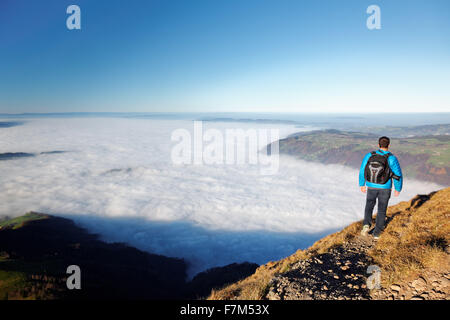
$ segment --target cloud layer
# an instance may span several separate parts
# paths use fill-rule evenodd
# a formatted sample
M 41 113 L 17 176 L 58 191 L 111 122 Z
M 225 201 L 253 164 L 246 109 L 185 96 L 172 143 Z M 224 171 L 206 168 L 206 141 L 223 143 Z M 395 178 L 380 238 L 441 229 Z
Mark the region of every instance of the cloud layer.
M 71 217 L 90 230 L 99 233 L 106 241 L 121 241 L 152 252 L 185 258 L 191 263 L 190 274 L 215 266 L 244 261 L 263 263 L 286 256 L 300 247 L 304 247 L 326 234 L 362 218 L 364 199 L 357 186 L 357 171 L 338 165 L 321 165 L 281 156 L 279 173 L 264 177 L 257 166 L 193 165 L 173 166 L 170 156 L 172 147 L 171 134 L 175 129 L 182 128 L 192 131 L 193 122 L 185 120 L 118 119 L 98 119 L 34 119 L 21 126 L 0 129 L 0 153 L 23 152 L 39 154 L 35 157 L 0 162 L 0 215 L 20 215 L 32 210 Z M 437 190 L 440 186 L 405 179 L 405 189 L 400 198 L 392 198 L 390 205 L 418 194 Z M 229 128 L 280 128 L 282 137 L 300 129 L 287 125 L 211 123 L 204 125 L 222 130 Z M 64 150 L 64 153 L 44 153 L 53 150 Z

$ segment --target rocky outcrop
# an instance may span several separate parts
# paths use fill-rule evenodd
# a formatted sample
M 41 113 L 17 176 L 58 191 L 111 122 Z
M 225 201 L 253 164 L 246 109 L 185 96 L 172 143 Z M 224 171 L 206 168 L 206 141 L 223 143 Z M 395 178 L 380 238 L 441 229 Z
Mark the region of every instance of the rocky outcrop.
M 289 271 L 280 275 L 274 277 L 270 283 L 269 291 L 266 296 L 267 299 L 280 300 L 322 300 L 326 299 L 341 300 L 353 300 L 370 299 L 370 291 L 366 288 L 367 268 L 371 263 L 371 259 L 367 254 L 367 250 L 373 245 L 371 240 L 360 238 L 351 242 L 346 242 L 342 246 L 331 249 L 329 252 L 317 255 L 312 258 L 305 260 L 300 260 L 291 267 Z
M 428 272 L 425 276 L 421 276 L 412 281 L 410 281 L 404 284 L 394 284 L 383 290 L 375 291 L 372 296 L 373 299 L 392 300 L 443 300 L 441 299 L 450 300 L 450 272 L 436 273 L 438 272 Z

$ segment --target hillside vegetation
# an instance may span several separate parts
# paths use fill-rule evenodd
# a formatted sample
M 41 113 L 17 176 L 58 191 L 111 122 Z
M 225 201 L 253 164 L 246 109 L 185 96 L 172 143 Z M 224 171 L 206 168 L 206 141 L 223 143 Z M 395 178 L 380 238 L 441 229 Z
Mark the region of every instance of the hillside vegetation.
M 378 136 L 369 133 L 347 132 L 335 130 L 324 130 L 294 134 L 284 139 L 279 140 L 279 150 L 281 154 L 287 154 L 301 159 L 329 164 L 340 164 L 359 169 L 362 159 L 367 153 L 377 149 Z M 450 135 L 434 135 L 405 138 L 392 138 L 390 149 L 393 153 L 398 158 L 404 174 L 407 179 L 415 178 L 415 179 L 433 182 L 446 186 L 450 186 Z
M 209 299 L 305 299 L 309 298 L 318 299 L 386 299 L 390 298 L 407 299 L 437 299 L 450 298 L 450 241 L 450 187 L 427 195 L 418 195 L 411 200 L 389 207 L 387 213 L 387 225 L 379 240 L 375 242 L 370 235 L 365 237 L 360 235 L 362 222 L 355 222 L 339 232 L 330 235 L 318 241 L 306 250 L 299 250 L 287 258 L 260 266 L 254 274 L 240 281 L 211 292 Z M 369 290 L 365 285 L 367 274 L 360 270 L 366 270 L 369 265 L 378 265 L 381 269 L 381 290 Z M 330 291 L 340 292 L 339 296 Z M 351 251 L 353 259 L 347 255 Z

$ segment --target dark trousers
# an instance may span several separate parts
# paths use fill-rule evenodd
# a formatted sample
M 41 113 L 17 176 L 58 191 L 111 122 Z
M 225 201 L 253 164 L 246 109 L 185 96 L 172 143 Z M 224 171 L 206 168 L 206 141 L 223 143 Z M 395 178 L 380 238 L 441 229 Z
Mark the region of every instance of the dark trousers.
M 391 193 L 391 189 L 367 188 L 367 196 L 366 200 L 365 213 L 363 225 L 371 225 L 372 219 L 372 215 L 375 204 L 378 198 L 378 210 L 376 218 L 375 228 L 372 235 L 379 235 L 384 229 L 385 224 L 386 212 Z

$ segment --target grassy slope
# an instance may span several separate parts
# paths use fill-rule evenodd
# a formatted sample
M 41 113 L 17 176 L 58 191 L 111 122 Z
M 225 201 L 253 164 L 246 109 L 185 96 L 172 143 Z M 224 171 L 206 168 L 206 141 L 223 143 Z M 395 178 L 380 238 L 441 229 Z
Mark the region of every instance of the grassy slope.
M 450 259 L 447 251 L 450 240 L 450 187 L 426 196 L 418 196 L 407 202 L 402 202 L 388 208 L 387 216 L 390 221 L 377 244 L 369 253 L 375 264 L 382 268 L 382 285 L 386 287 L 395 282 L 400 283 L 410 280 L 431 270 L 438 272 L 450 269 Z M 318 241 L 306 250 L 299 250 L 287 258 L 260 266 L 253 275 L 219 290 L 213 290 L 209 299 L 262 299 L 266 292 L 270 280 L 276 273 L 283 273 L 289 270 L 290 266 L 299 260 L 310 258 L 318 254 L 328 252 L 330 248 L 339 246 L 358 235 L 362 225 L 361 221 L 350 225 L 339 232 L 330 235 Z
M 0 268 L 4 265 L 9 265 L 13 263 L 17 265 L 15 272 L 10 271 L 0 270 L 0 300 L 4 300 L 9 298 L 20 299 L 20 295 L 15 295 L 11 298 L 11 292 L 20 293 L 27 285 L 27 272 L 22 264 L 22 263 L 15 261 L 4 255 L 0 251 Z M 18 229 L 24 226 L 26 223 L 37 220 L 48 219 L 47 215 L 31 212 L 16 218 L 0 221 L 0 229 L 6 228 L 10 228 L 14 230 Z M 30 295 L 27 299 L 36 299 L 37 295 Z
M 0 221 L 0 228 L 8 228 L 17 229 L 24 226 L 27 222 L 38 220 L 46 219 L 49 217 L 46 215 L 41 214 L 37 213 L 31 212 L 17 218 L 9 219 L 8 219 L 4 221 Z

